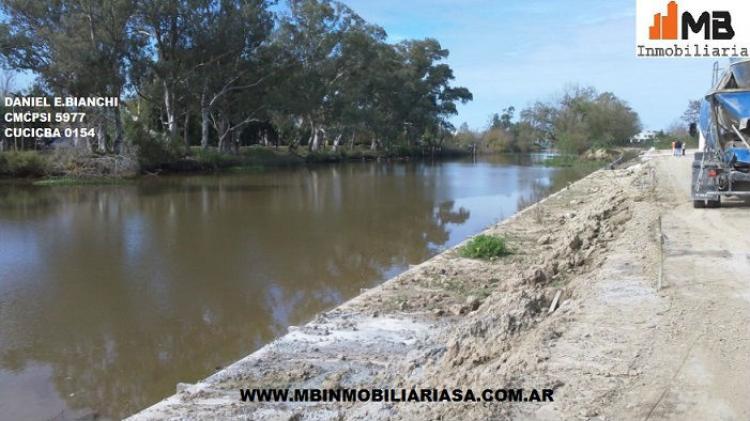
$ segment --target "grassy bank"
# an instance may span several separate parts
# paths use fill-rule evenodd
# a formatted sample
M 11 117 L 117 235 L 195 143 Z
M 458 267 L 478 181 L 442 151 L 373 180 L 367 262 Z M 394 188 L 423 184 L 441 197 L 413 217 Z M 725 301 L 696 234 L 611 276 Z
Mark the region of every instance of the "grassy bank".
M 575 155 L 559 155 L 548 158 L 543 161 L 544 165 L 549 167 L 570 168 L 596 169 L 600 168 L 608 163 L 606 160 L 591 160 Z
M 448 148 L 429 156 L 419 149 L 400 148 L 386 151 L 373 151 L 368 148 L 312 151 L 302 148 L 291 150 L 286 147 L 273 148 L 256 146 L 242 147 L 237 153 L 223 153 L 214 148 L 204 150 L 199 147 L 193 147 L 188 151 L 178 154 L 164 153 L 150 159 L 139 158 L 136 166 L 126 173 L 122 171 L 124 165 L 111 156 L 68 151 L 17 151 L 0 152 L 0 177 L 42 179 L 33 184 L 38 185 L 114 184 L 141 174 L 154 174 L 262 171 L 266 169 L 304 165 L 385 159 L 392 159 L 455 158 L 469 155 L 468 151 Z M 559 155 L 545 159 L 542 164 L 549 167 L 576 168 L 594 170 L 611 163 L 612 159 L 593 159 L 576 155 Z M 629 150 L 619 151 L 628 160 Z
M 86 185 L 115 185 L 128 184 L 132 182 L 132 178 L 102 176 L 98 177 L 85 177 L 63 176 L 57 177 L 50 177 L 35 181 L 31 184 L 35 186 L 63 186 Z
M 291 150 L 286 147 L 272 148 L 252 146 L 241 148 L 238 153 L 224 153 L 212 148 L 207 150 L 196 147 L 192 147 L 186 156 L 159 163 L 146 164 L 142 166 L 146 172 L 201 172 L 259 170 L 269 168 L 288 167 L 298 165 L 384 159 L 405 159 L 430 157 L 419 150 L 402 149 L 383 151 L 374 151 L 364 148 L 310 151 L 305 148 L 299 148 Z M 465 156 L 469 152 L 453 149 L 446 149 L 434 155 L 435 158 L 443 158 Z
M 432 155 L 426 155 L 422 150 L 402 148 L 384 151 L 373 151 L 368 148 L 312 151 L 302 148 L 291 150 L 286 147 L 272 148 L 256 146 L 242 147 L 237 153 L 223 153 L 214 148 L 205 150 L 199 147 L 193 147 L 180 153 L 165 150 L 142 152 L 134 168 L 131 164 L 127 173 L 123 172 L 122 156 L 117 158 L 108 155 L 92 154 L 69 150 L 49 151 L 16 151 L 0 152 L 0 177 L 15 178 L 48 178 L 34 183 L 38 185 L 111 184 L 119 180 L 141 174 L 193 173 L 258 171 L 271 168 L 286 167 L 310 164 L 386 159 L 403 159 L 428 157 L 441 158 L 466 156 L 468 152 L 456 149 L 445 149 Z M 134 163 L 134 159 L 126 158 Z
M 277 150 L 257 147 L 244 148 L 237 154 L 229 154 L 220 152 L 215 149 L 210 149 L 204 150 L 199 147 L 191 148 L 190 154 L 187 156 L 167 165 L 167 170 L 171 169 L 176 162 L 178 164 L 193 160 L 197 166 L 196 170 L 201 171 L 216 171 L 226 169 L 230 169 L 239 170 L 244 168 L 251 169 L 292 166 L 304 163 L 304 160 L 294 154 L 289 152 L 286 148 Z
M 42 177 L 48 175 L 50 171 L 50 164 L 49 159 L 42 154 L 36 151 L 9 151 L 7 152 L 0 152 L 0 176 L 11 177 Z

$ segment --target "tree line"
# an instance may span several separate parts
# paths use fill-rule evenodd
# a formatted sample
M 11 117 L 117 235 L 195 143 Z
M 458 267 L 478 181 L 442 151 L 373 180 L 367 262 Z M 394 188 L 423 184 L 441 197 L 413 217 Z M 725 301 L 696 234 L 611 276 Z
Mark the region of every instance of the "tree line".
M 578 154 L 592 148 L 607 148 L 628 143 L 629 139 L 642 130 L 639 116 L 626 102 L 610 92 L 599 93 L 595 88 L 574 86 L 567 89 L 556 99 L 547 102 L 539 101 L 521 110 L 517 119 L 515 115 L 516 109 L 512 105 L 500 113 L 492 115 L 486 129 L 479 132 L 473 131 L 465 124 L 460 127 L 456 136 L 460 143 L 466 145 L 474 145 L 484 152 L 526 152 L 554 147 L 565 153 Z
M 457 104 L 472 100 L 469 89 L 451 86 L 455 74 L 445 60 L 450 53 L 435 39 L 409 40 L 390 44 L 383 28 L 367 22 L 346 5 L 332 0 L 291 0 L 281 3 L 271 0 L 0 0 L 0 63 L 9 70 L 30 72 L 37 78 L 26 94 L 68 96 L 120 96 L 122 107 L 88 110 L 89 122 L 97 127 L 97 137 L 84 142 L 93 151 L 120 154 L 135 149 L 164 148 L 183 151 L 192 146 L 215 147 L 224 152 L 236 152 L 242 144 L 287 145 L 291 150 L 303 145 L 313 152 L 326 145 L 333 150 L 356 144 L 373 149 L 414 148 L 439 148 L 454 130 L 448 119 L 457 112 Z

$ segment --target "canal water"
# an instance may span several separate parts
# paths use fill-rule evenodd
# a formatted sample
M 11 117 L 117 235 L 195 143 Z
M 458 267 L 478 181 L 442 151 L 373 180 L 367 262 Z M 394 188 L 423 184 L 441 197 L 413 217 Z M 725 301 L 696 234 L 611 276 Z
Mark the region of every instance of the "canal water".
M 104 186 L 37 187 L 22 183 L 0 183 L 0 418 L 33 420 L 124 417 L 173 393 L 177 382 L 195 382 L 285 333 L 288 326 L 301 324 L 320 311 L 328 309 L 455 244 L 534 201 L 586 175 L 581 170 L 545 168 L 533 157 L 502 156 L 478 161 L 355 163 L 226 175 L 146 177 L 131 184 Z

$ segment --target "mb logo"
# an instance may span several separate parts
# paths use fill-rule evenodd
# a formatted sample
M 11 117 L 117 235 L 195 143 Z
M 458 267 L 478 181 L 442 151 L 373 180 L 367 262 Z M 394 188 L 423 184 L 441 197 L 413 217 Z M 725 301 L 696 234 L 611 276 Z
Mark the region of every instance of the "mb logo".
M 732 17 L 729 11 L 705 11 L 700 14 L 697 19 L 692 13 L 685 11 L 680 16 L 677 1 L 671 1 L 667 6 L 667 12 L 665 16 L 660 13 L 655 14 L 653 18 L 653 25 L 649 27 L 649 40 L 688 40 L 691 32 L 696 34 L 703 33 L 704 40 L 731 40 L 735 37 L 735 32 L 732 26 Z

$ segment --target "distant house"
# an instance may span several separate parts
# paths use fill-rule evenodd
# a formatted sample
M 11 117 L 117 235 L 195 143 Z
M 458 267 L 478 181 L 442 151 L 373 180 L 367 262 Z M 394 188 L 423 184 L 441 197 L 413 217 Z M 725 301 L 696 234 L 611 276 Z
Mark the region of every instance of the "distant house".
M 652 130 L 645 130 L 632 137 L 630 140 L 630 143 L 641 143 L 654 140 L 656 137 L 656 132 Z

